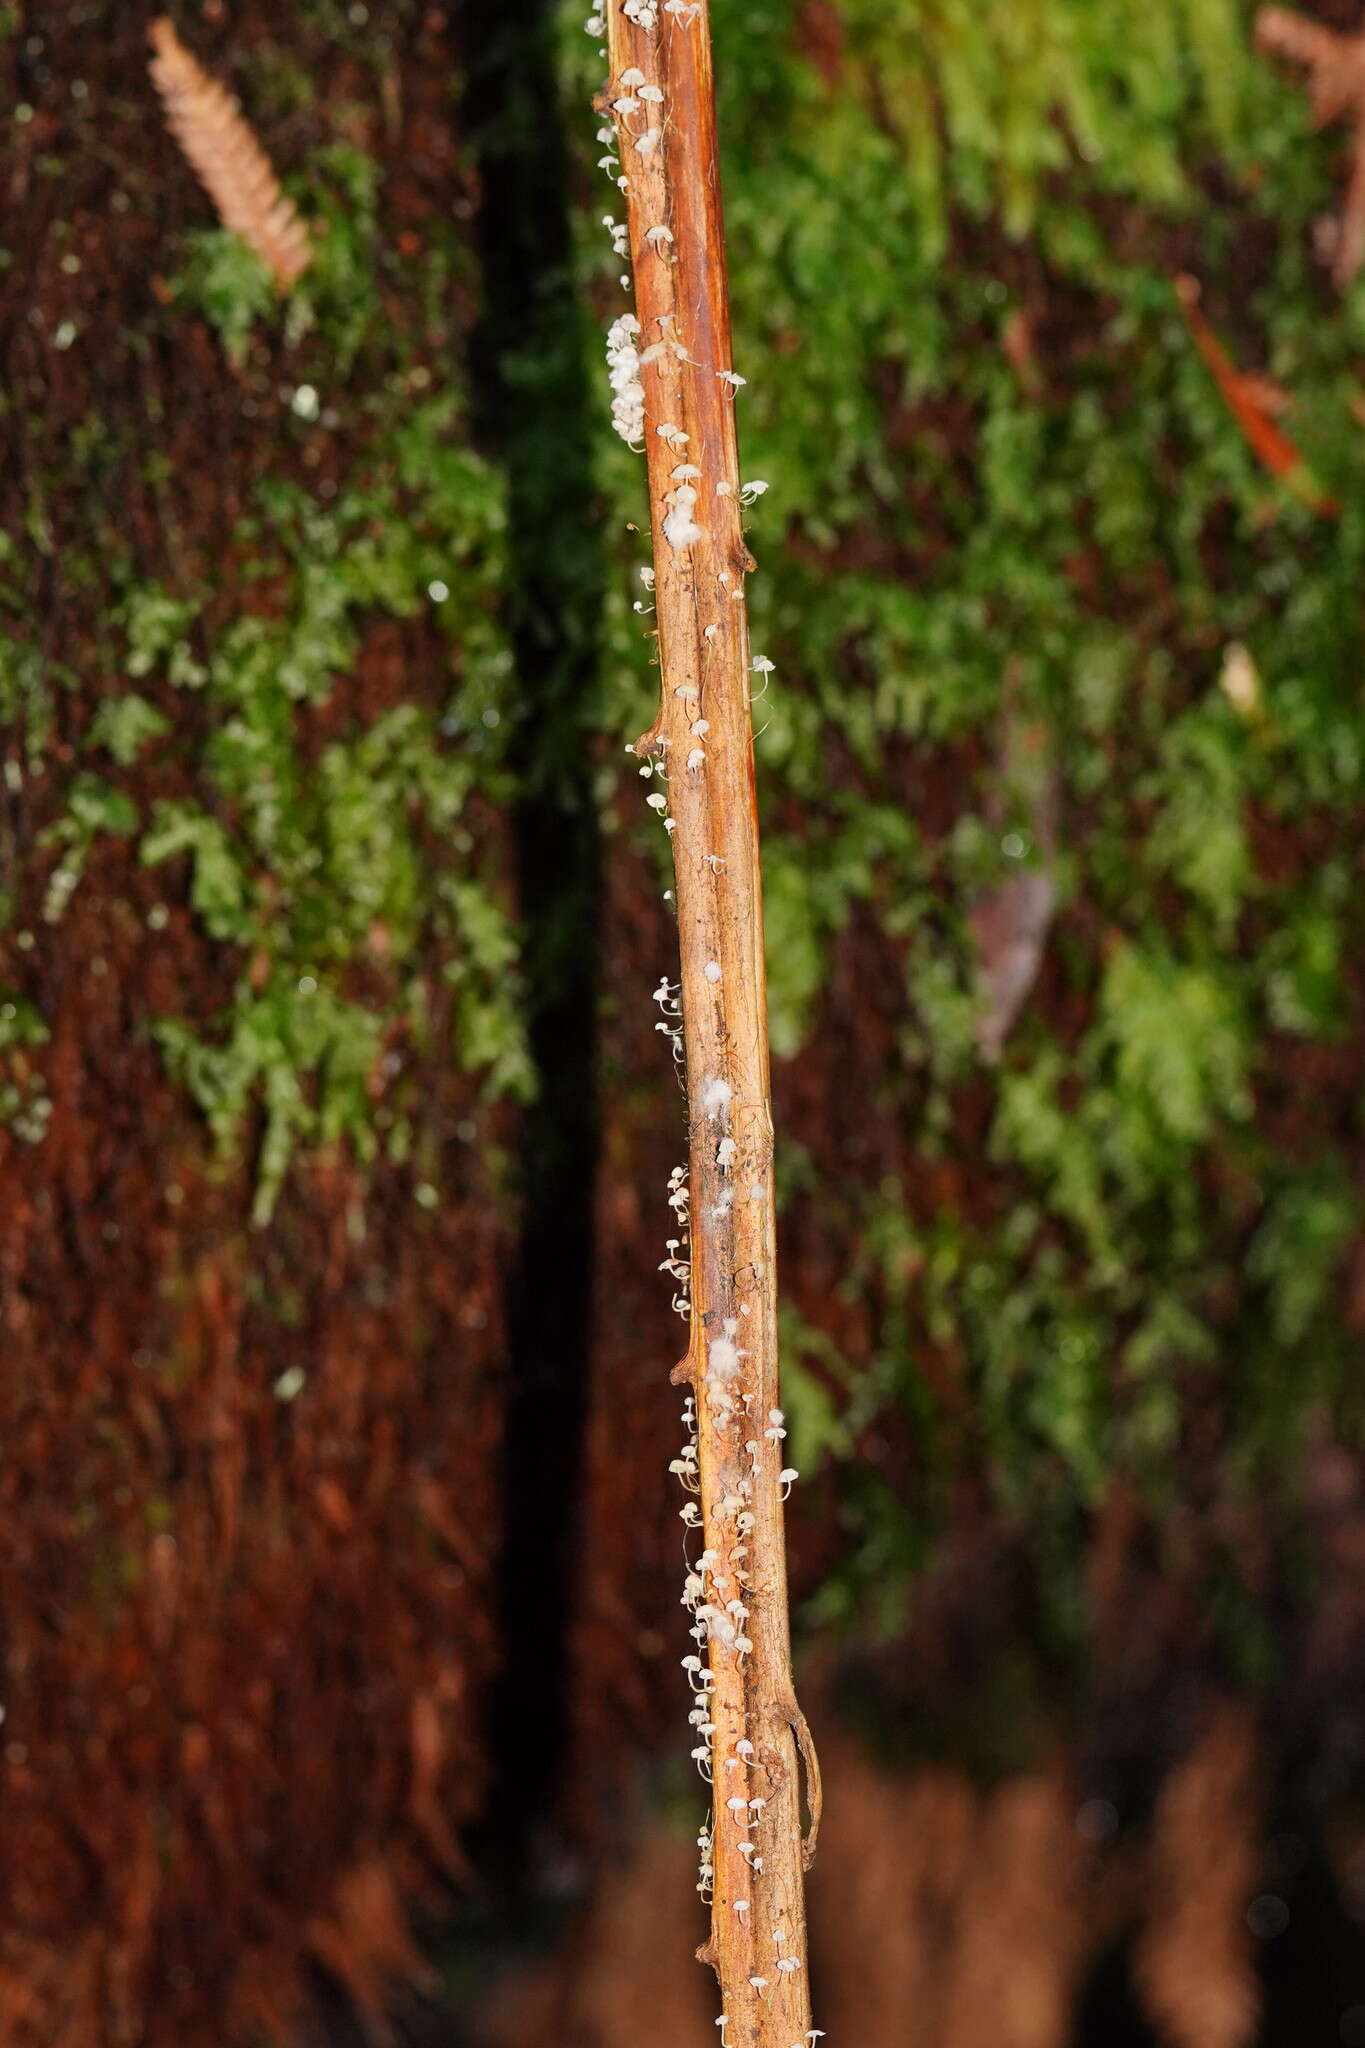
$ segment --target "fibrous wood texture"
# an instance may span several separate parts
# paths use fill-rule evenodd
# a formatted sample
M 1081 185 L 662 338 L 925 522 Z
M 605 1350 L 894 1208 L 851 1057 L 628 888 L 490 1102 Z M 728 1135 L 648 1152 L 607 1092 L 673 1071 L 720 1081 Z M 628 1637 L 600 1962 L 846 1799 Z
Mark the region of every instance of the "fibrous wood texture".
M 169 126 L 218 210 L 224 224 L 250 245 L 283 289 L 293 285 L 308 266 L 312 253 L 309 236 L 293 205 L 282 192 L 275 172 L 232 96 L 206 73 L 180 40 L 171 21 L 163 16 L 151 25 L 151 75 L 164 104 Z
M 606 23 L 611 80 L 598 105 L 612 115 L 628 221 L 616 244 L 634 265 L 635 321 L 617 322 L 610 350 L 617 430 L 646 443 L 662 695 L 657 720 L 633 750 L 667 785 L 650 796 L 673 840 L 681 959 L 681 1018 L 689 1112 L 690 1262 L 674 1261 L 678 1279 L 690 1284 L 690 1344 L 674 1378 L 688 1386 L 689 1439 L 678 1468 L 700 1498 L 683 1509 L 701 1544 L 684 1595 L 694 1618 L 695 1758 L 714 1783 L 712 1826 L 702 1836 L 702 1889 L 711 1896 L 712 1937 L 702 1952 L 721 1981 L 724 2048 L 793 2048 L 810 2028 L 805 1946 L 800 1756 L 806 1765 L 813 1829 L 819 1798 L 814 1759 L 791 1679 L 781 1501 L 788 1487 L 778 1381 L 773 1154 L 760 887 L 744 582 L 751 565 L 742 529 L 732 367 L 707 8 L 681 0 L 610 0 Z

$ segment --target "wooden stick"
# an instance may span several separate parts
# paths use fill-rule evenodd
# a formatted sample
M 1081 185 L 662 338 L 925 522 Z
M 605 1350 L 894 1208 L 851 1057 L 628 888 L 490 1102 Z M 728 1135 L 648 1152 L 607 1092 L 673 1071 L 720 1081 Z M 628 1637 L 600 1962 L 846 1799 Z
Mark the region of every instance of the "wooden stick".
M 699 1488 L 701 1551 L 686 1592 L 706 1670 L 697 1665 L 698 1761 L 715 1783 L 709 1848 L 703 1835 L 703 1888 L 712 1894 L 711 1937 L 698 1955 L 714 1965 L 722 1993 L 722 2048 L 804 2048 L 810 2021 L 803 1888 L 821 1803 L 813 1746 L 794 1694 L 790 1657 L 782 1503 L 787 1487 L 779 1397 L 772 1127 L 745 579 L 753 565 L 743 537 L 730 331 L 706 0 L 606 0 L 610 82 L 596 105 L 612 118 L 626 211 L 638 330 L 617 322 L 612 349 L 618 430 L 643 434 L 648 463 L 661 687 L 660 713 L 633 751 L 663 776 L 675 867 L 689 1129 L 690 1346 L 673 1379 L 688 1385 L 695 1436 L 681 1464 Z M 812 1835 L 802 1844 L 801 1762 L 805 1771 Z

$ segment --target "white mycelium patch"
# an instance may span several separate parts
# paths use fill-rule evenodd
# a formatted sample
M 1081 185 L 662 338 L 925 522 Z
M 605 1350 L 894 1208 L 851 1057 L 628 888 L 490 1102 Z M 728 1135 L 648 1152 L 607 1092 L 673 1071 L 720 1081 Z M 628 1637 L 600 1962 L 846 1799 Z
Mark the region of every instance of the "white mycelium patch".
M 707 1116 L 714 1117 L 719 1115 L 727 1109 L 732 1098 L 732 1091 L 729 1085 L 723 1078 L 716 1077 L 707 1081 L 704 1085 L 701 1098 L 701 1108 Z

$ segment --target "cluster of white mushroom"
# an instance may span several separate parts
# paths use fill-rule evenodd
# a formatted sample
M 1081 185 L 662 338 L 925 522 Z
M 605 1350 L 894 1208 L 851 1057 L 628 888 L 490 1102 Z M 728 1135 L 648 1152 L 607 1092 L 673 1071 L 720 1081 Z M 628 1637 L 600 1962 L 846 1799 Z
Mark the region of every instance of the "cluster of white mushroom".
M 636 447 L 644 438 L 644 395 L 637 346 L 639 327 L 637 317 L 627 312 L 613 322 L 608 332 L 606 346 L 609 383 L 612 395 L 612 421 L 616 432 L 629 446 Z
M 673 1168 L 668 1185 L 668 1201 L 680 1231 L 680 1236 L 666 1239 L 667 1255 L 658 1270 L 669 1273 L 675 1282 L 675 1292 L 672 1304 L 674 1311 L 684 1318 L 690 1318 L 691 1308 L 690 1290 L 691 1276 L 690 1247 L 690 1193 L 686 1167 L 681 1165 Z M 676 1462 L 669 1470 L 677 1470 Z

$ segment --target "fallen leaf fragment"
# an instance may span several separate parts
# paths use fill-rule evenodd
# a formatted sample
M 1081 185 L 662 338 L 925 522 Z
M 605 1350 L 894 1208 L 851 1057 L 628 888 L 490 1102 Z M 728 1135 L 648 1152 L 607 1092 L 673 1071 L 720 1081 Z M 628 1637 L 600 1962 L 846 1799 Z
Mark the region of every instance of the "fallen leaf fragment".
M 1195 278 L 1182 274 L 1174 280 L 1177 300 L 1192 338 L 1249 447 L 1268 472 L 1282 481 L 1304 503 L 1322 516 L 1335 516 L 1340 508 L 1319 486 L 1299 449 L 1271 415 L 1284 411 L 1288 403 L 1287 393 L 1260 374 L 1239 371 L 1199 307 L 1200 288 Z

